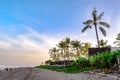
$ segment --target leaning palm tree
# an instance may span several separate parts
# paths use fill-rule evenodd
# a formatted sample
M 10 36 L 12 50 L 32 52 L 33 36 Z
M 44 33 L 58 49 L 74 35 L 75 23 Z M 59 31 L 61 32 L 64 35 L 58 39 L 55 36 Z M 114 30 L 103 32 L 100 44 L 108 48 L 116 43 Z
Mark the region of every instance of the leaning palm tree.
M 116 41 L 113 43 L 120 47 L 120 32 L 117 36 Z
M 100 47 L 99 40 L 98 31 L 98 27 L 99 29 L 102 33 L 105 37 L 106 36 L 106 32 L 104 28 L 108 28 L 111 26 L 107 23 L 102 21 L 100 21 L 104 13 L 103 11 L 100 15 L 97 15 L 97 11 L 95 7 L 92 13 L 92 17 L 93 19 L 92 20 L 88 20 L 85 22 L 82 23 L 86 25 L 82 30 L 82 32 L 86 31 L 87 29 L 91 29 L 93 27 L 95 28 L 96 36 L 99 49 Z
M 51 58 L 56 61 L 57 59 L 57 55 L 58 49 L 55 47 L 54 46 L 51 50 L 50 48 L 48 53 L 50 54 L 50 58 Z
M 107 44 L 108 40 L 104 40 L 102 38 L 99 42 L 101 47 L 107 47 Z

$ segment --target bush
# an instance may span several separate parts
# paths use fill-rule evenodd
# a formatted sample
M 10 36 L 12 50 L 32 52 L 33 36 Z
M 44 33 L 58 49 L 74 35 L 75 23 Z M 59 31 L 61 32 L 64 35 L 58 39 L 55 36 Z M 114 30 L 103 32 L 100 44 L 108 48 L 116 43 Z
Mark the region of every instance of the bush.
M 73 66 L 77 68 L 81 68 L 90 67 L 90 65 L 91 65 L 89 60 L 85 58 L 81 57 L 80 58 L 76 60 L 76 61 L 71 64 L 71 66 Z
M 113 52 L 105 52 L 101 54 L 95 55 L 90 57 L 89 60 L 92 66 L 92 67 L 99 68 L 105 68 L 103 69 L 111 68 L 115 65 L 113 64 L 116 64 L 117 60 L 117 55 L 119 55 L 120 53 L 120 51 L 117 51 Z
M 100 69 L 109 69 L 113 67 L 117 62 L 117 55 L 120 55 L 120 50 L 118 51 L 110 52 L 106 52 L 91 56 L 92 57 L 88 57 L 90 58 L 88 59 L 81 57 L 75 61 L 69 66 L 79 68 L 82 69 L 80 68 L 90 67 Z
M 71 62 L 70 66 L 66 67 L 67 68 L 56 66 L 52 66 L 42 65 L 36 67 L 38 68 L 48 69 L 52 70 L 64 72 L 69 73 L 74 73 L 87 71 L 95 69 L 95 68 L 100 69 L 110 69 L 116 64 L 117 60 L 117 55 L 120 55 L 120 49 L 119 51 L 109 52 L 100 53 L 100 54 L 89 57 L 88 59 L 81 57 L 72 63 Z
M 47 65 L 51 64 L 49 63 L 53 61 L 52 60 L 49 60 L 45 61 L 45 64 Z

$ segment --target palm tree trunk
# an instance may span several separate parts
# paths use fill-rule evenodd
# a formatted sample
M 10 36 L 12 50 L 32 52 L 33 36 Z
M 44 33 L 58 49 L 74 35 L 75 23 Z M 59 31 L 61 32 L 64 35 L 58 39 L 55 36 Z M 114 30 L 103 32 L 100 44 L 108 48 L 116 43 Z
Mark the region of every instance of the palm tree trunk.
M 68 47 L 68 60 L 67 64 L 70 65 L 70 51 Z
M 61 63 L 63 67 L 64 63 L 64 54 L 62 49 L 61 48 L 62 60 L 61 59 L 62 63 Z
M 77 47 L 77 54 L 79 54 L 79 49 Z M 80 57 L 79 55 L 77 58 L 76 56 L 76 59 Z
M 95 29 L 96 35 L 98 46 L 98 48 L 100 48 L 99 39 L 98 35 L 97 26 L 95 24 Z
M 64 62 L 63 60 L 64 64 L 64 67 L 65 69 L 65 49 L 63 54 L 64 54 L 63 56 L 64 60 Z
M 68 60 L 70 60 L 70 51 L 68 47 Z

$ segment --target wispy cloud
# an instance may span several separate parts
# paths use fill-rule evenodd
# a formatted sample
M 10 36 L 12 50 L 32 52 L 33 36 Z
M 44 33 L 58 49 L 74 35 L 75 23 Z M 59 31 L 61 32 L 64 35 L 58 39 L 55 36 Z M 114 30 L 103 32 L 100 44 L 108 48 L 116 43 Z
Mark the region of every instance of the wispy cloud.
M 24 64 L 29 65 L 36 65 L 35 64 L 37 65 L 42 64 L 40 63 L 46 60 L 49 59 L 48 51 L 51 47 L 56 46 L 57 43 L 61 40 L 66 37 L 69 37 L 73 39 L 73 40 L 75 39 L 79 39 L 87 35 L 88 34 L 84 33 L 81 36 L 79 33 L 71 34 L 69 36 L 69 33 L 65 34 L 62 34 L 58 33 L 53 35 L 45 34 L 39 32 L 29 27 L 30 26 L 21 25 L 21 26 L 23 30 L 23 27 L 25 32 L 22 34 L 15 34 L 16 36 L 11 35 L 3 34 L 0 35 L 0 56 L 1 54 L 0 59 L 1 59 L 0 63 L 2 64 L 9 65 L 11 64 L 12 65 L 26 65 Z M 20 63 L 24 62 L 23 63 L 23 64 Z M 12 34 L 14 34 L 13 32 Z
M 6 60 L 5 61 L 8 63 L 6 64 L 11 64 L 12 66 L 10 59 L 13 58 L 15 59 L 13 60 L 17 60 L 18 65 L 20 61 L 21 63 L 21 61 L 22 60 L 26 61 L 26 59 L 27 58 L 29 58 L 28 64 L 27 62 L 24 62 L 27 64 L 25 65 L 29 65 L 33 63 L 39 64 L 43 61 L 47 60 L 48 58 L 48 50 L 50 46 L 48 43 L 49 42 L 45 40 L 47 39 L 50 40 L 49 37 L 47 38 L 48 37 L 37 32 L 36 31 L 29 28 L 29 30 L 27 27 L 26 31 L 27 29 L 28 33 L 22 34 L 18 34 L 18 35 L 14 37 L 10 36 L 4 34 L 0 35 L 1 39 L 0 40 L 0 46 L 1 44 L 0 48 L 1 52 L 0 50 L 1 60 L 2 61 L 3 57 L 2 54 L 3 55 L 7 55 L 5 56 L 4 57 L 4 59 L 8 59 Z M 17 55 L 15 57 L 11 57 L 13 55 Z M 2 64 L 4 64 L 4 61 L 3 59 L 3 62 L 2 62 L 0 62 Z M 21 60 L 20 60 L 19 61 L 19 57 L 21 57 Z M 7 56 L 11 55 L 10 57 L 9 57 Z M 37 58 L 32 58 L 35 57 Z M 31 63 L 29 62 L 32 61 Z M 26 57 L 25 59 L 25 55 Z M 22 58 L 23 56 L 23 59 Z
M 7 34 L 1 33 L 0 36 L 0 60 L 0 64 L 7 65 L 9 64 L 14 65 L 37 65 L 42 64 L 40 63 L 48 59 L 49 59 L 48 50 L 52 47 L 56 46 L 57 43 L 61 40 L 66 37 L 70 37 L 73 40 L 81 40 L 83 42 L 88 42 L 92 43 L 92 46 L 95 46 L 97 44 L 96 41 L 96 37 L 95 33 L 94 28 L 85 32 L 86 33 L 81 33 L 81 31 L 77 32 L 76 31 L 70 32 L 64 32 L 51 34 L 47 33 L 41 33 L 27 25 L 23 24 L 21 24 L 19 26 L 21 27 L 17 28 L 14 29 L 20 29 L 24 31 L 24 33 L 22 33 L 16 34 L 16 33 L 14 30 L 12 34 L 15 34 L 15 36 L 13 35 Z M 120 22 L 120 17 L 119 17 L 115 20 L 114 21 L 112 25 L 111 23 L 111 28 L 108 30 L 107 28 L 107 32 L 108 36 L 107 37 L 103 37 L 100 32 L 100 39 L 102 39 L 109 40 L 108 44 L 113 45 L 113 43 L 115 40 L 116 35 L 119 33 L 120 29 L 120 25 L 119 20 Z M 106 17 L 108 18 L 104 18 L 110 22 L 111 22 L 111 16 Z M 14 26 L 18 26 L 19 25 L 14 25 Z

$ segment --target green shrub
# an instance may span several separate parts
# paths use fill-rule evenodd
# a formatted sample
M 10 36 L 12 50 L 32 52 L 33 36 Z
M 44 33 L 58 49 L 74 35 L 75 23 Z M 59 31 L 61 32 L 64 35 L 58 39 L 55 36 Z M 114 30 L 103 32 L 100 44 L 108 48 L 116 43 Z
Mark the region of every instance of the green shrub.
M 80 58 L 76 60 L 76 61 L 71 64 L 71 66 L 73 66 L 77 68 L 81 68 L 90 67 L 90 61 L 85 58 L 81 57 Z
M 100 69 L 109 69 L 113 67 L 114 65 L 115 63 L 116 65 L 117 59 L 117 55 L 120 55 L 120 49 L 119 51 L 109 52 L 100 53 L 100 54 L 89 57 L 88 59 L 81 57 L 72 63 L 71 62 L 70 66 L 66 67 L 66 68 L 57 66 L 53 66 L 41 65 L 36 67 L 39 68 L 40 68 L 52 70 L 63 72 L 70 73 L 75 73 L 82 72 L 95 69 L 95 68 Z
M 112 68 L 117 61 L 117 58 L 116 58 L 118 54 L 119 56 L 120 52 L 120 51 L 117 51 L 113 52 L 107 52 L 101 53 L 97 55 L 92 56 L 89 58 L 90 64 L 91 62 L 92 67 L 99 68 Z

